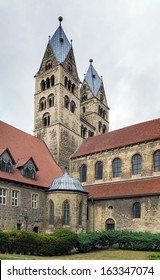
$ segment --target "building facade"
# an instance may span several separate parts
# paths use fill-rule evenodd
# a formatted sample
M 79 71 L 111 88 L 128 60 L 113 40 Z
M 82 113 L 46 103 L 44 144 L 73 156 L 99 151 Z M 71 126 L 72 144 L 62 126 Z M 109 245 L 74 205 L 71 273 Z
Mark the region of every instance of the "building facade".
M 28 134 L 0 121 L 0 230 L 17 229 L 51 232 L 60 228 L 69 228 L 77 232 L 84 231 L 123 229 L 134 231 L 141 231 L 160 232 L 160 119 L 153 120 L 133 125 L 113 131 L 109 131 L 109 109 L 102 79 L 95 70 L 92 59 L 82 84 L 79 78 L 74 55 L 72 43 L 68 39 L 62 27 L 62 17 L 59 17 L 59 26 L 53 36 L 48 42 L 39 70 L 35 76 L 34 115 L 34 136 Z

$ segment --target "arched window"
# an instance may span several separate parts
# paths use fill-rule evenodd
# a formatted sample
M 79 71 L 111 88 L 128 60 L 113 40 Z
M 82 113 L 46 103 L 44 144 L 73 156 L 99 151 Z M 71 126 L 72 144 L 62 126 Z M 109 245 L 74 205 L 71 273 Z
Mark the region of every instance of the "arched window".
M 43 126 L 45 127 L 50 125 L 50 115 L 51 114 L 47 113 L 43 115 L 42 120 Z
M 81 126 L 81 135 L 84 139 L 86 136 L 87 132 L 87 128 L 82 125 Z
M 79 204 L 79 225 L 82 225 L 82 200 Z
M 99 132 L 101 132 L 102 126 L 101 120 L 100 122 L 99 120 L 98 127 Z
M 135 176 L 135 174 L 140 174 L 141 172 L 141 156 L 139 154 L 135 154 L 132 158 L 132 172 Z
M 86 93 L 85 92 L 82 96 L 82 102 L 86 100 L 88 99 L 86 98 L 88 98 Z
M 85 164 L 82 164 L 81 168 L 80 166 L 80 181 L 82 182 L 86 182 L 87 176 L 87 166 Z
M 105 229 L 108 230 L 115 230 L 115 224 L 114 220 L 110 218 L 111 219 L 107 219 L 105 223 Z
M 67 199 L 65 202 L 64 200 L 63 207 L 63 225 L 69 225 L 70 223 L 70 205 Z
M 65 76 L 64 82 L 65 88 L 67 88 L 68 80 L 69 79 Z
M 74 101 L 71 101 L 70 108 L 70 110 L 73 114 L 75 111 L 76 106 Z
M 75 89 L 75 84 L 73 83 L 71 88 L 71 92 L 74 93 Z
M 44 97 L 40 99 L 39 104 L 39 110 L 41 111 L 46 109 L 46 99 Z
M 51 77 L 51 86 L 54 86 L 55 82 L 55 76 L 53 74 Z
M 98 161 L 95 165 L 95 179 L 98 180 L 99 180 L 103 178 L 103 163 L 100 161 Z
M 41 91 L 44 91 L 45 89 L 45 81 L 43 79 L 41 82 Z
M 49 203 L 49 224 L 52 225 L 54 224 L 54 204 L 51 200 Z
M 106 131 L 106 126 L 107 125 L 103 124 L 102 131 L 104 134 Z
M 48 70 L 52 68 L 52 61 L 50 60 L 51 61 L 47 61 L 45 69 Z
M 155 172 L 160 171 L 160 150 L 156 150 L 158 151 L 155 151 L 154 156 L 153 154 L 154 164 L 154 170 Z
M 113 177 L 120 177 L 121 175 L 121 160 L 119 158 L 115 158 L 113 161 Z
M 133 217 L 136 218 L 141 218 L 141 206 L 139 202 L 135 202 L 133 205 Z
M 51 93 L 48 97 L 48 108 L 55 106 L 54 105 L 54 95 L 52 94 Z
M 64 99 L 64 107 L 68 109 L 69 109 L 69 105 L 70 101 L 68 96 L 65 96 Z
M 47 89 L 50 88 L 50 79 L 48 77 L 46 80 L 46 85 Z
M 106 116 L 106 111 L 104 109 L 103 111 L 103 116 L 104 120 Z
M 68 89 L 70 92 L 71 88 L 71 80 L 69 80 L 68 83 Z

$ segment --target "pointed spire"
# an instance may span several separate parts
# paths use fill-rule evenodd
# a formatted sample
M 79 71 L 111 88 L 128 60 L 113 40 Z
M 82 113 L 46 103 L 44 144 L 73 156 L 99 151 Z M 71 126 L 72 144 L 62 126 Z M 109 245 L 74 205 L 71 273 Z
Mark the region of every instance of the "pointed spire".
M 96 96 L 102 84 L 102 81 L 98 74 L 94 68 L 92 64 L 93 63 L 93 59 L 89 59 L 90 65 L 88 69 L 87 73 L 85 77 L 85 80 L 89 86 L 91 91 L 94 95 L 95 96 Z
M 72 46 L 67 37 L 61 25 L 61 23 L 63 20 L 63 18 L 61 16 L 57 19 L 59 19 L 60 24 L 50 41 L 50 45 L 52 49 L 54 54 L 57 61 L 57 63 L 63 63 L 65 60 Z

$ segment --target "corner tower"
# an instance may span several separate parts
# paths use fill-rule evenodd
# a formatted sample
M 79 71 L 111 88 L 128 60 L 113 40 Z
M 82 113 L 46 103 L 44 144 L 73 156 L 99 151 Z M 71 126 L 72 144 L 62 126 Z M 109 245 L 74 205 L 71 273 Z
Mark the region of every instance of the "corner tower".
M 104 133 L 108 131 L 109 131 L 109 109 L 106 97 L 103 83 L 102 78 L 101 79 L 92 64 L 94 60 L 90 59 L 90 65 L 81 86 L 81 116 L 82 114 L 81 120 L 85 119 L 88 123 L 92 124 L 94 128 L 92 132 L 92 134 L 96 135 Z M 86 132 L 87 132 L 87 128 L 82 124 L 81 135 L 85 136 L 86 139 L 88 136 Z
M 68 40 L 66 35 L 61 25 L 63 18 L 59 16 L 59 26 L 51 39 L 50 36 L 39 70 L 35 77 L 34 114 L 34 135 L 43 140 L 46 144 L 60 167 L 64 169 L 65 166 L 69 167 L 69 158 L 72 154 L 82 142 L 82 138 L 80 135 L 80 96 L 79 79 L 76 66 L 72 45 Z

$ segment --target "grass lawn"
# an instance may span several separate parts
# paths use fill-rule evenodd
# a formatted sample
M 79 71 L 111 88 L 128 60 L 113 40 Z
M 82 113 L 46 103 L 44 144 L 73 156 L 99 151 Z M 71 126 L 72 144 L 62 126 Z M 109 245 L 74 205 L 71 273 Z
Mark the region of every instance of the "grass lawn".
M 48 257 L 32 256 L 26 255 L 6 254 L 0 254 L 0 259 L 3 260 L 146 260 L 153 259 L 151 260 L 159 259 L 160 261 L 160 253 L 149 252 L 145 251 L 132 251 L 124 250 L 108 249 L 106 250 L 102 250 L 86 253 L 80 254 L 74 254 L 63 256 Z

